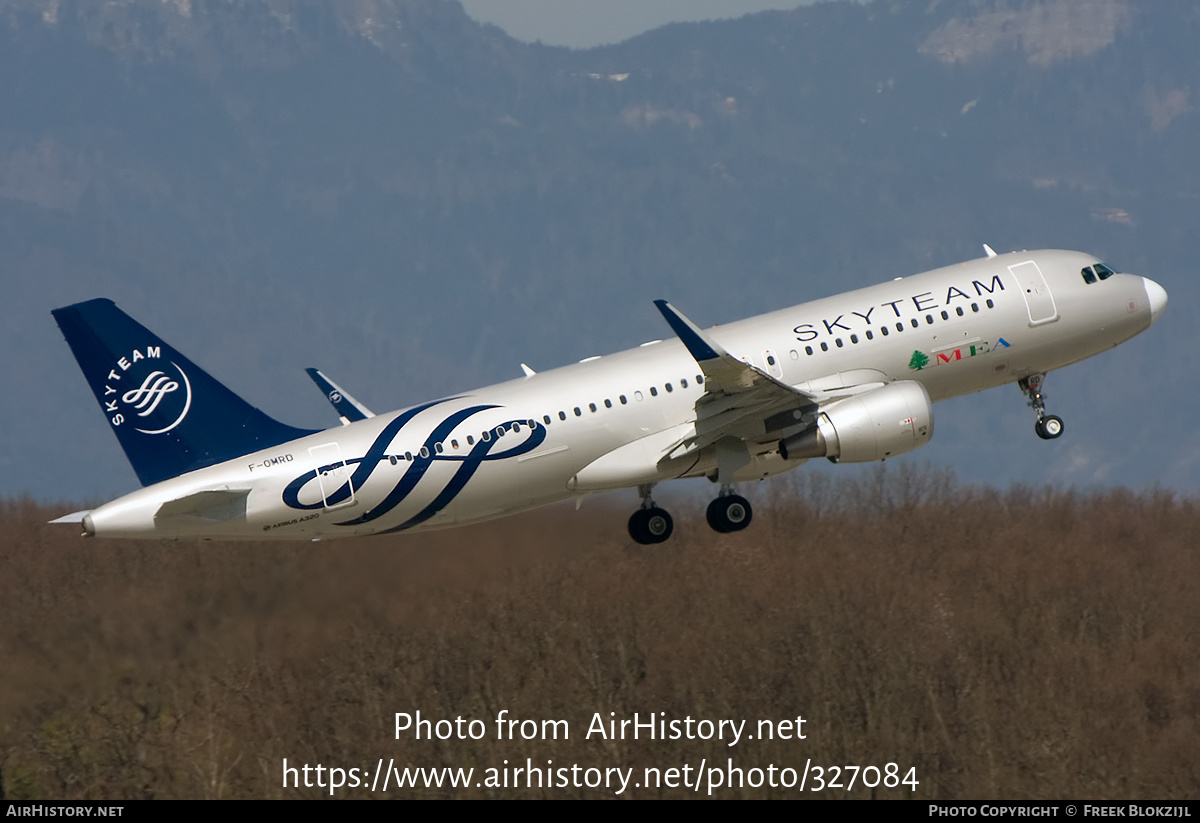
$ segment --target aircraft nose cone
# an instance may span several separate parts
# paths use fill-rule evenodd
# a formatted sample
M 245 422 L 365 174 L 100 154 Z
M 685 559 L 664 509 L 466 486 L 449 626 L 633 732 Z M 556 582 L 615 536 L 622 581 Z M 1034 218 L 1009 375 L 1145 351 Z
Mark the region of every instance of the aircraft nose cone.
M 1147 278 L 1143 278 L 1144 287 L 1151 311 L 1151 323 L 1155 322 L 1159 319 L 1166 307 L 1168 300 L 1168 296 L 1165 290 L 1156 282 Z

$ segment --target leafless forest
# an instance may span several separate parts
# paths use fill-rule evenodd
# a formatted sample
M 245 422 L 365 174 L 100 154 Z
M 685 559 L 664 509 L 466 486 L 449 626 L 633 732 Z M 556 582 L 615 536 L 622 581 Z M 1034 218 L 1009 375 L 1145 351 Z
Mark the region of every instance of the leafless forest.
M 662 547 L 635 547 L 624 534 L 627 498 L 600 499 L 456 531 L 322 544 L 129 543 L 83 540 L 73 528 L 44 525 L 71 507 L 0 501 L 0 772 L 7 798 L 321 797 L 327 789 L 282 787 L 282 762 L 373 769 L 380 757 L 402 766 L 499 767 L 503 762 L 636 768 L 734 761 L 741 768 L 898 764 L 916 769 L 917 791 L 877 789 L 879 798 L 1179 798 L 1200 796 L 1200 502 L 1167 492 L 1078 491 L 1017 487 L 1002 491 L 961 487 L 949 473 L 901 465 L 847 480 L 806 473 L 754 489 L 757 521 L 742 535 L 716 535 L 703 525 L 702 502 L 675 498 L 676 536 Z M 806 718 L 806 740 L 668 741 L 584 739 L 594 712 L 716 719 Z M 395 740 L 393 714 L 419 710 L 424 718 L 481 718 L 489 731 L 481 740 Z M 337 797 L 606 797 L 612 791 L 584 788 L 470 788 L 378 792 L 346 788 Z M 568 720 L 569 741 L 497 741 L 494 718 L 504 708 L 512 718 Z M 744 787 L 719 791 L 717 796 L 801 796 L 797 789 Z M 631 789 L 632 796 L 695 796 L 686 788 Z M 858 785 L 804 796 L 869 797 Z

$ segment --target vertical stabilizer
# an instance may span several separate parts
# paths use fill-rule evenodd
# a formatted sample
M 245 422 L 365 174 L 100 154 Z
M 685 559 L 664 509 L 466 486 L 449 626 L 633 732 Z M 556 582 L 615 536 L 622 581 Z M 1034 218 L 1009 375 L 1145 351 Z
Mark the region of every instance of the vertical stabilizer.
M 95 299 L 51 311 L 87 381 L 143 486 L 277 445 L 314 432 L 284 425 L 252 406 L 117 307 L 110 299 Z

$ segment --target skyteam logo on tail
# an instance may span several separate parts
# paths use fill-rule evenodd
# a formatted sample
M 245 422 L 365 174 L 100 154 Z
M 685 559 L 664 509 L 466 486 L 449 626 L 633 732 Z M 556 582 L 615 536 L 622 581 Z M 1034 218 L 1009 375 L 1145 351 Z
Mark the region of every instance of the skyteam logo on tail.
M 106 377 L 103 395 L 104 408 L 110 415 L 110 422 L 115 428 L 127 424 L 142 434 L 155 435 L 170 431 L 181 424 L 189 412 L 192 400 L 191 384 L 184 370 L 172 361 L 162 361 L 161 346 L 146 346 L 144 350 L 134 349 L 130 355 L 119 358 Z

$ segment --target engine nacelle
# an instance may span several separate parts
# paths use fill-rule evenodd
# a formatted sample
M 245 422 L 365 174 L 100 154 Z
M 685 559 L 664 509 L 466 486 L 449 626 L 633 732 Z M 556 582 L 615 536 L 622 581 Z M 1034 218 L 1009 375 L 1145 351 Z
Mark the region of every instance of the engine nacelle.
M 924 385 L 915 381 L 899 381 L 857 396 L 851 397 L 832 404 L 819 415 L 817 426 L 779 442 L 780 454 L 787 460 L 825 456 L 836 462 L 871 462 L 911 451 L 927 443 L 933 434 L 932 404 Z

